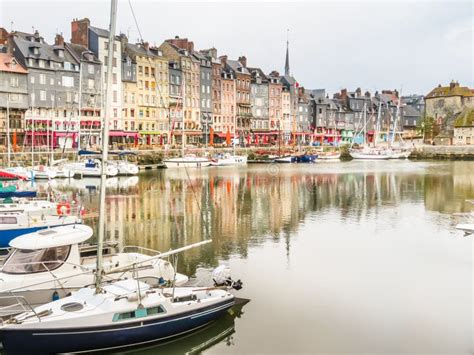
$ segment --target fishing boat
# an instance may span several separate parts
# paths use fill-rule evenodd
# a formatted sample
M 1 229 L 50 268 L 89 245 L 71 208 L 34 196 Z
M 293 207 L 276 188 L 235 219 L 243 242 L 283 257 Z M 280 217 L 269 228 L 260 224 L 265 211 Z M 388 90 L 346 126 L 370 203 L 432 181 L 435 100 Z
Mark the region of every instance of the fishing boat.
M 119 152 L 113 153 L 118 155 L 119 159 L 115 160 L 109 160 L 107 164 L 115 166 L 118 171 L 117 175 L 122 176 L 136 175 L 139 173 L 139 169 L 137 164 L 130 162 L 127 158 L 127 156 L 131 155 L 135 155 L 135 153 L 128 151 L 121 151 Z
M 220 154 L 211 160 L 210 165 L 213 166 L 231 166 L 246 165 L 247 163 L 247 156 L 232 155 L 228 153 L 224 153 L 226 154 Z
M 0 270 L 0 318 L 25 311 L 24 304 L 16 302 L 19 298 L 34 307 L 47 303 L 55 299 L 64 297 L 72 292 L 88 285 L 93 284 L 94 278 L 93 272 L 96 266 L 96 255 L 80 256 L 80 245 L 89 239 L 94 234 L 91 227 L 84 225 L 70 225 L 59 227 L 49 228 L 15 238 L 10 243 L 11 250 Z M 179 287 L 188 281 L 188 276 L 176 273 L 171 263 L 160 258 L 145 262 L 151 256 L 138 252 L 128 252 L 129 250 L 142 249 L 137 247 L 132 248 L 124 248 L 122 252 L 104 255 L 104 271 L 107 275 L 107 280 L 112 281 L 121 278 L 130 278 L 136 275 L 147 284 L 158 286 L 174 281 Z M 120 269 L 116 274 L 108 271 L 119 266 L 132 265 L 141 261 L 145 261 L 134 269 Z M 5 297 L 13 294 L 18 298 Z M 153 254 L 160 254 L 156 250 Z

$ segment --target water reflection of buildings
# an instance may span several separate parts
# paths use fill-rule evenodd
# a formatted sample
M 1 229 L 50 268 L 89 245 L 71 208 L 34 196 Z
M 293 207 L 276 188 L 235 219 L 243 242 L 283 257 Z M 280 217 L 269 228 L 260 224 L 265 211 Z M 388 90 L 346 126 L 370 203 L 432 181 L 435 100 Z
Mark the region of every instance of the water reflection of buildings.
M 466 211 L 465 198 L 474 198 L 474 182 L 471 178 L 474 165 L 450 164 L 441 174 L 428 171 L 400 172 L 392 171 L 386 172 L 362 171 L 350 173 L 320 173 L 316 170 L 309 171 L 283 171 L 275 175 L 269 174 L 267 169 L 228 170 L 224 169 L 205 169 L 188 173 L 168 171 L 155 172 L 142 176 L 135 186 L 108 188 L 108 199 L 107 220 L 108 238 L 124 245 L 138 245 L 162 251 L 200 241 L 208 237 L 206 226 L 213 241 L 212 246 L 191 250 L 181 257 L 181 263 L 191 275 L 199 262 L 214 266 L 218 259 L 234 254 L 246 256 L 249 245 L 254 245 L 270 239 L 279 240 L 284 237 L 289 254 L 291 238 L 303 220 L 309 217 L 317 219 L 327 212 L 336 213 L 341 220 L 348 218 L 359 220 L 369 215 L 376 216 L 383 209 L 396 207 L 403 203 L 424 203 L 427 209 L 445 212 Z M 90 193 L 87 203 L 91 206 L 96 206 L 99 195 Z

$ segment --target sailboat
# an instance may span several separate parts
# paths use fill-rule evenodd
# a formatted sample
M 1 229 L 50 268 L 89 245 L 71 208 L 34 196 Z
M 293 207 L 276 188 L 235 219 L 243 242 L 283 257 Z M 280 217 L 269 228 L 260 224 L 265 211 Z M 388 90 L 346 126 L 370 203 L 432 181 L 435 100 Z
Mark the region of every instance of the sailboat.
M 43 230 L 17 237 L 10 242 L 11 251 L 4 262 L 0 270 L 0 317 L 11 315 L 25 311 L 23 304 L 19 303 L 16 298 L 6 297 L 12 295 L 22 299 L 32 306 L 38 306 L 49 302 L 55 298 L 61 298 L 70 293 L 94 282 L 93 272 L 96 264 L 95 256 L 81 255 L 80 245 L 88 240 L 93 234 L 92 228 L 86 225 L 77 224 Z M 188 276 L 176 273 L 171 263 L 160 258 L 150 261 L 146 261 L 150 256 L 136 252 L 120 252 L 104 255 L 104 270 L 107 274 L 108 281 L 133 277 L 136 270 L 119 270 L 115 273 L 108 272 L 118 265 L 122 266 L 144 261 L 138 272 L 140 279 L 145 280 L 149 284 L 156 285 L 173 282 L 180 286 L 188 281 Z
M 350 148 L 349 153 L 353 159 L 362 160 L 387 160 L 391 158 L 391 153 L 387 150 L 383 150 L 372 147 L 365 146 L 366 140 L 367 115 L 366 103 L 364 103 L 363 114 L 364 121 L 362 129 L 357 133 L 358 126 L 357 128 L 355 137 L 359 133 L 363 134 L 363 149 L 352 149 L 354 142 L 353 140 Z M 381 105 L 380 103 L 378 113 L 378 122 L 380 118 Z M 376 138 L 379 132 L 375 132 Z
M 198 168 L 210 166 L 211 162 L 208 158 L 201 157 L 191 154 L 185 155 L 185 139 L 186 141 L 184 124 L 185 124 L 184 110 L 185 96 L 186 91 L 185 88 L 185 80 L 183 80 L 182 91 L 182 107 L 183 115 L 182 113 L 181 136 L 181 157 L 173 158 L 169 158 L 163 161 L 163 162 L 167 168 Z
M 105 231 L 105 192 L 106 169 L 103 164 L 101 176 L 99 227 L 95 276 L 95 285 L 82 288 L 68 296 L 35 308 L 6 320 L 0 327 L 0 335 L 5 352 L 29 354 L 41 351 L 47 353 L 64 353 L 84 351 L 103 351 L 160 341 L 188 333 L 204 326 L 223 314 L 235 304 L 235 296 L 229 292 L 230 287 L 241 288 L 241 283 L 227 279 L 214 287 L 156 287 L 136 278 L 125 279 L 104 284 L 104 270 L 102 250 Z M 108 146 L 108 120 L 111 104 L 111 90 L 107 90 L 106 114 L 104 119 L 102 161 L 107 162 Z M 115 38 L 117 0 L 111 0 L 111 21 L 109 35 L 109 43 L 113 43 Z M 110 272 L 140 267 L 145 262 L 138 262 L 131 265 L 113 268 Z M 109 45 L 108 67 L 112 68 L 113 46 Z M 172 251 L 149 258 L 146 262 L 172 255 Z M 111 88 L 112 70 L 107 72 L 107 87 Z

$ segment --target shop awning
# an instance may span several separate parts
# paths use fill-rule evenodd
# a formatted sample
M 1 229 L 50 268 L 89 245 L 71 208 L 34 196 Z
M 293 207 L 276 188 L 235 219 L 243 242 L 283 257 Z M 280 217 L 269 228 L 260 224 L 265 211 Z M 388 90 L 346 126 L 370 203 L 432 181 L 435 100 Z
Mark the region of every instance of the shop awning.
M 160 135 L 163 133 L 159 131 L 140 131 L 140 133 L 139 131 L 140 135 Z

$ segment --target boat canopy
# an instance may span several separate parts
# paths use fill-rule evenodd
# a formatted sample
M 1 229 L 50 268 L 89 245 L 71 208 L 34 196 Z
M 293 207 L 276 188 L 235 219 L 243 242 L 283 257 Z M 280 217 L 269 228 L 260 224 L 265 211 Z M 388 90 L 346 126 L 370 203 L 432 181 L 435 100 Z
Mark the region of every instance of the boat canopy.
M 78 155 L 82 156 L 93 155 L 99 155 L 102 153 L 100 152 L 84 150 L 79 150 L 78 153 Z
M 20 236 L 9 242 L 10 246 L 17 249 L 22 249 L 33 250 L 51 248 L 68 245 L 78 244 L 84 242 L 92 236 L 93 232 L 92 228 L 86 225 L 78 224 L 73 225 L 61 226 L 41 230 Z

